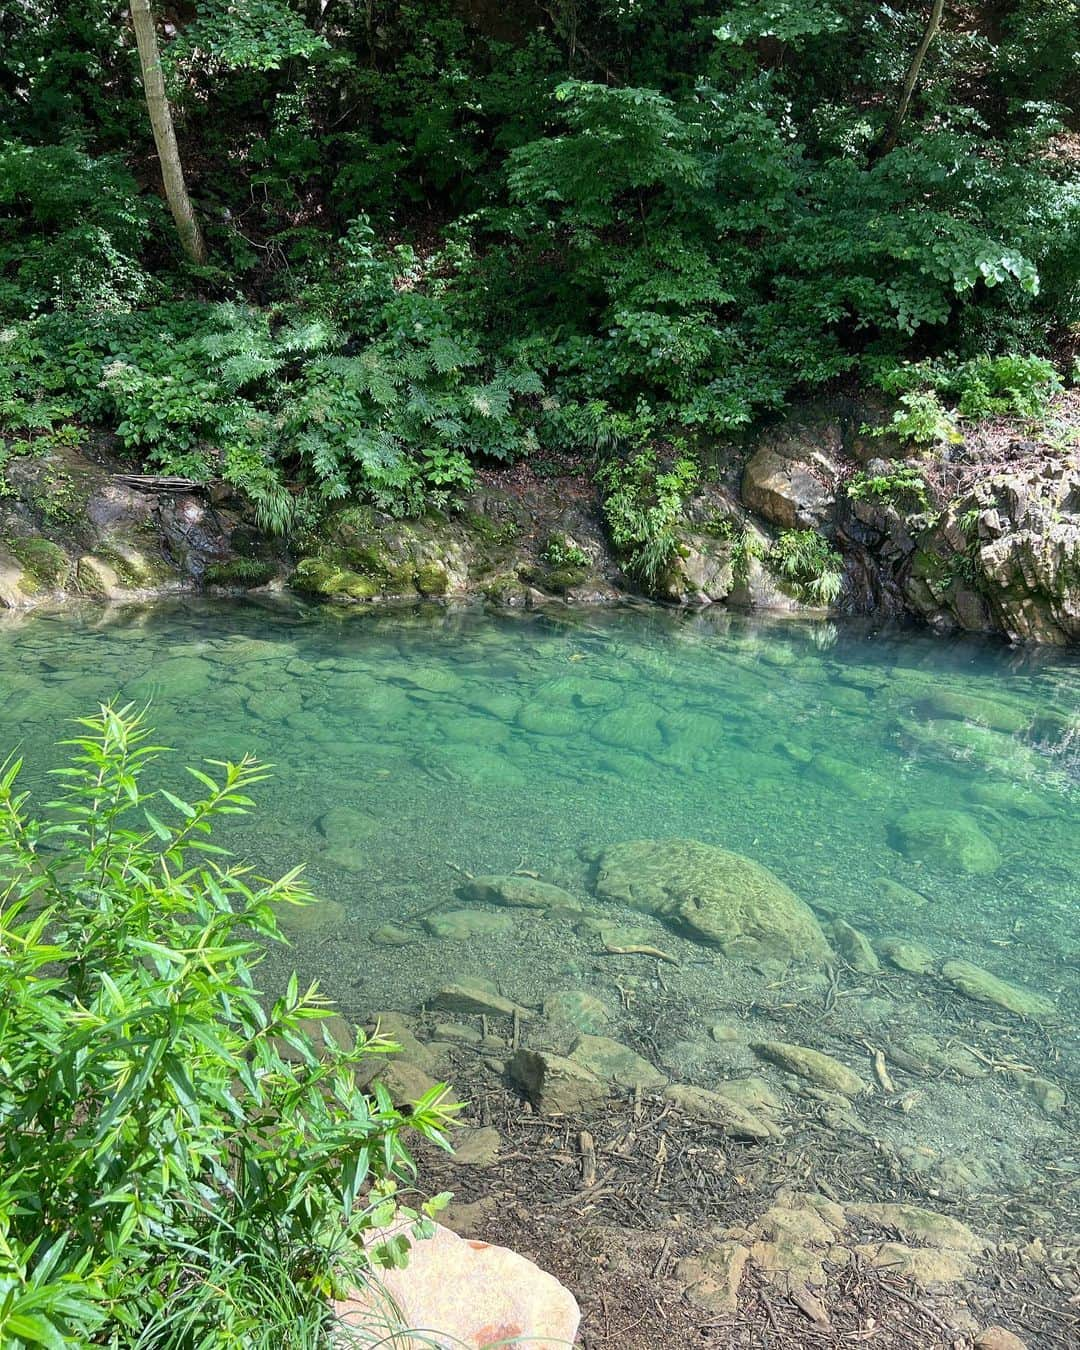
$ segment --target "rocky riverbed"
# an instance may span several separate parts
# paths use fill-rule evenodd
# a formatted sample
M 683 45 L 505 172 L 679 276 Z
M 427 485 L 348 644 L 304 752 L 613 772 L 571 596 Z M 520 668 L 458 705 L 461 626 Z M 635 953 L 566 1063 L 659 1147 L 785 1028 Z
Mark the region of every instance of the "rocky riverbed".
M 847 921 L 816 913 L 773 874 L 753 861 L 697 841 L 641 839 L 583 860 L 578 882 L 567 887 L 529 871 L 462 878 L 455 897 L 406 925 L 385 925 L 368 934 L 374 947 L 406 960 L 426 945 L 438 966 L 514 970 L 499 980 L 470 975 L 432 989 L 417 1007 L 369 1010 L 365 1021 L 403 1047 L 380 1076 L 403 1105 L 446 1077 L 469 1104 L 455 1161 L 425 1156 L 422 1176 L 457 1193 L 447 1223 L 465 1235 L 514 1244 L 563 1277 L 582 1301 L 586 1344 L 626 1348 L 690 1343 L 750 1345 L 753 1326 L 771 1321 L 779 1344 L 833 1344 L 844 1333 L 871 1332 L 882 1346 L 1064 1346 L 1074 1343 L 1080 1283 L 1080 1159 L 1075 1154 L 1076 988 L 1031 989 L 902 935 L 876 939 Z M 582 971 L 578 983 L 550 976 L 556 954 Z M 323 914 L 322 941 L 342 940 L 339 915 Z M 892 920 L 901 935 L 906 918 L 898 906 Z

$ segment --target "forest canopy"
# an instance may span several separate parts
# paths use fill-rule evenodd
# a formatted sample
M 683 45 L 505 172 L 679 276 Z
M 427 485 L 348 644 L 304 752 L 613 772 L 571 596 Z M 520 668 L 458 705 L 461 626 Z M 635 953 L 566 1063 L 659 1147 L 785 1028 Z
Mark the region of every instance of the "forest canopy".
M 128 6 L 100 0 L 23 0 L 0 15 L 0 458 L 51 438 L 105 430 L 137 465 L 236 484 L 250 496 L 264 525 L 284 530 L 314 519 L 329 501 L 359 496 L 399 515 L 454 501 L 479 465 L 564 450 L 599 452 L 728 436 L 798 397 L 847 382 L 902 389 L 987 355 L 1068 367 L 1080 311 L 1080 7 L 1072 0 L 877 4 L 867 0 L 510 0 L 311 0 L 195 0 L 156 8 L 153 18 L 184 177 L 206 248 L 206 262 L 187 259 L 166 205 Z

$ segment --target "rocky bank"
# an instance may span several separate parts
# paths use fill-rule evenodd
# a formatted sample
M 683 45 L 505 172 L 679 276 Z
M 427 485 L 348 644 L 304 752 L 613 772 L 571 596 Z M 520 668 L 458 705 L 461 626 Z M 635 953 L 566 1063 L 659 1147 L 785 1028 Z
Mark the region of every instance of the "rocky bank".
M 832 611 L 914 618 L 938 630 L 1000 633 L 1012 641 L 1063 645 L 1080 640 L 1080 463 L 1069 437 L 1025 440 L 1022 427 L 1000 427 L 992 455 L 982 443 L 924 454 L 865 433 L 866 410 L 848 401 L 801 408 L 748 443 L 703 451 L 702 484 L 684 506 L 675 558 L 647 597 L 672 603 L 813 612 L 806 590 L 780 574 L 773 549 L 784 531 L 814 530 L 842 557 L 843 579 Z M 76 595 L 114 601 L 192 589 L 232 591 L 287 587 L 315 599 L 351 603 L 390 599 L 465 597 L 505 606 L 612 603 L 640 592 L 606 535 L 599 491 L 581 464 L 548 465 L 544 474 L 527 465 L 481 473 L 475 490 L 455 510 L 402 521 L 357 504 L 335 511 L 312 536 L 284 542 L 259 534 L 241 497 L 223 485 L 196 486 L 129 475 L 107 455 L 59 446 L 42 455 L 12 459 L 0 505 L 0 607 L 21 608 Z M 904 472 L 926 482 L 927 492 L 912 497 L 889 487 Z M 876 491 L 852 491 L 870 480 Z

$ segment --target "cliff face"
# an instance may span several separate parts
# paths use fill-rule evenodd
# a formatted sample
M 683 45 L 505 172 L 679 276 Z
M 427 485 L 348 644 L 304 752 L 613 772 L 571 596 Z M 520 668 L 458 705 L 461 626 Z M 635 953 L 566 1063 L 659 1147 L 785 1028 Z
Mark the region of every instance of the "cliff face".
M 977 484 L 947 507 L 937 524 L 922 533 L 905 579 L 905 596 L 912 610 L 935 626 L 1001 632 L 1014 641 L 1061 644 L 1080 642 L 1080 469 L 1076 464 L 1047 458 L 1029 467 L 995 475 Z

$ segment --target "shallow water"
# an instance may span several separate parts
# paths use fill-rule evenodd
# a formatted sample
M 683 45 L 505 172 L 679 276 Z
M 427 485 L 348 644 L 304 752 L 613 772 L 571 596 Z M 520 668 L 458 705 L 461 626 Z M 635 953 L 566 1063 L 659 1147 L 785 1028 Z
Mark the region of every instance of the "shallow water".
M 306 860 L 318 892 L 347 906 L 347 921 L 297 938 L 293 959 L 352 1015 L 418 1007 L 450 979 L 485 977 L 518 1002 L 537 1008 L 553 989 L 585 990 L 603 1004 L 607 1032 L 648 1051 L 670 1077 L 700 1083 L 762 1069 L 748 1046 L 755 1033 L 817 1045 L 865 1068 L 867 1047 L 935 1037 L 943 1057 L 912 1109 L 863 1108 L 875 1136 L 930 1159 L 911 1185 L 935 1196 L 1013 1195 L 1044 1223 L 1059 1222 L 1047 1168 L 1077 1185 L 1069 1107 L 1044 1111 L 1017 1065 L 1067 1089 L 1077 1072 L 1080 750 L 1080 653 L 1011 651 L 1002 645 L 857 625 L 770 623 L 716 611 L 694 614 L 647 610 L 494 616 L 475 610 L 311 610 L 303 607 L 183 602 L 105 615 L 95 609 L 14 619 L 0 627 L 0 740 L 27 753 L 31 783 L 59 754 L 50 747 L 69 731 L 66 721 L 112 695 L 152 702 L 157 735 L 190 762 L 254 751 L 277 766 L 257 818 L 232 826 L 230 842 L 270 872 Z M 717 843 L 770 867 L 825 920 L 843 917 L 871 938 L 917 938 L 941 961 L 961 957 L 1052 1000 L 1055 1012 L 1034 1022 L 960 996 L 935 975 L 859 974 L 841 962 L 838 982 L 818 971 L 733 961 L 645 915 L 613 912 L 681 965 L 601 956 L 595 931 L 565 915 L 486 907 L 491 929 L 461 939 L 432 937 L 424 925 L 440 909 L 461 911 L 460 874 L 532 870 L 592 905 L 588 860 L 609 843 L 671 835 Z M 963 812 L 982 872 L 906 844 L 895 823 L 913 809 Z M 725 1018 L 746 1024 L 737 1044 L 709 1040 L 708 1027 Z M 371 937 L 385 923 L 406 927 L 408 944 L 386 947 Z M 956 1043 L 977 1051 L 964 1067 Z

